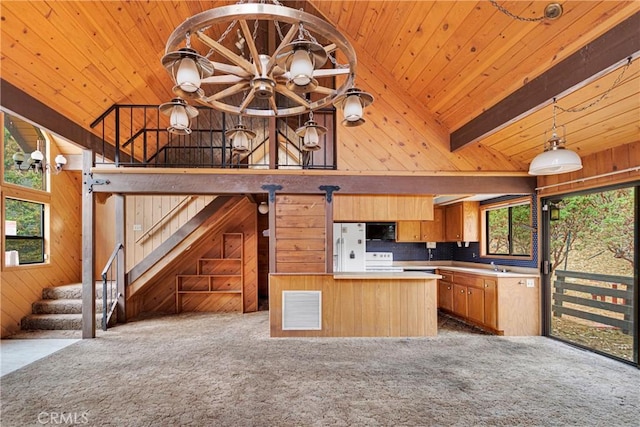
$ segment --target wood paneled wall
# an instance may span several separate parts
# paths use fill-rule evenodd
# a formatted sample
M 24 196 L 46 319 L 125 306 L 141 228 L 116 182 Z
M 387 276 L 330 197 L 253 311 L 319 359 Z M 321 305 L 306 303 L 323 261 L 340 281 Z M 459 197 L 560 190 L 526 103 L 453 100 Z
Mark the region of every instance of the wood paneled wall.
M 614 174 L 598 178 L 590 179 L 588 178 L 632 168 L 640 168 L 640 141 L 604 150 L 582 158 L 583 168 L 578 171 L 566 174 L 543 176 L 538 177 L 538 187 L 550 187 L 539 190 L 538 194 L 542 196 L 576 191 L 640 179 L 640 170 Z
M 126 197 L 126 241 L 125 246 L 127 250 L 126 263 L 128 271 L 141 261 L 194 216 L 216 196 L 159 196 L 131 195 Z M 137 225 L 140 230 L 136 231 Z
M 326 211 L 325 196 L 313 195 L 282 195 L 276 197 L 275 209 L 276 221 L 275 237 L 276 241 L 276 272 L 281 273 L 301 272 L 306 273 L 324 273 L 326 269 L 326 254 L 325 250 L 326 240 Z
M 21 318 L 31 313 L 31 304 L 42 298 L 42 288 L 79 282 L 81 275 L 81 202 L 82 176 L 80 172 L 72 171 L 64 171 L 57 175 L 51 175 L 51 195 L 44 194 L 6 185 L 0 186 L 2 197 L 2 228 L 4 228 L 4 197 L 12 197 L 42 202 L 49 205 L 49 226 L 48 253 L 50 258 L 46 264 L 33 266 L 3 267 L 1 281 L 1 337 L 6 337 L 19 330 Z M 50 156 L 54 157 L 59 153 L 52 143 Z M 2 244 L 4 253 L 4 238 Z
M 433 220 L 433 197 L 429 195 L 344 195 L 338 194 L 334 196 L 333 217 L 333 221 L 386 221 L 409 220 Z
M 272 274 L 270 278 L 270 332 L 272 337 L 388 337 L 431 336 L 437 335 L 437 287 L 436 280 L 415 279 L 405 280 L 387 278 L 378 280 L 348 279 L 335 280 L 333 275 L 327 274 L 304 275 Z M 282 330 L 282 292 L 287 290 L 310 291 L 322 291 L 322 330 Z
M 220 241 L 223 233 L 244 233 L 244 284 L 243 303 L 245 312 L 257 311 L 258 297 L 257 247 L 258 249 L 257 214 L 256 205 L 245 198 L 238 196 L 228 203 L 197 230 L 193 234 L 196 238 L 185 247 L 180 255 L 169 262 L 164 263 L 153 279 L 142 289 L 127 300 L 127 315 L 131 318 L 145 312 L 152 312 L 175 313 L 175 275 L 180 274 L 186 274 L 195 273 L 197 259 L 202 258 L 219 256 Z

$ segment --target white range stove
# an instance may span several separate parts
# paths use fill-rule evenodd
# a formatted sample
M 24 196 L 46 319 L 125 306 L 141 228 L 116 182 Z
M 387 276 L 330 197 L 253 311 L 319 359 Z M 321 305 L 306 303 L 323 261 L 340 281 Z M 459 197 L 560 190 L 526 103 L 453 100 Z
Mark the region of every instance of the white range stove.
M 400 267 L 393 267 L 393 252 L 365 252 L 365 270 L 369 272 L 402 272 L 404 268 Z

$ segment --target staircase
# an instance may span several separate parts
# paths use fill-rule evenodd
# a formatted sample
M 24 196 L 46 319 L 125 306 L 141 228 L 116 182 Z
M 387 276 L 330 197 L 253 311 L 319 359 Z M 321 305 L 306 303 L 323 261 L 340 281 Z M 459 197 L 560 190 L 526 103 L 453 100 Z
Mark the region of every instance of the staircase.
M 42 300 L 37 301 L 32 304 L 32 314 L 21 319 L 21 330 L 82 330 L 82 283 L 66 285 L 42 289 Z M 99 327 L 102 321 L 102 282 L 96 282 L 96 325 Z

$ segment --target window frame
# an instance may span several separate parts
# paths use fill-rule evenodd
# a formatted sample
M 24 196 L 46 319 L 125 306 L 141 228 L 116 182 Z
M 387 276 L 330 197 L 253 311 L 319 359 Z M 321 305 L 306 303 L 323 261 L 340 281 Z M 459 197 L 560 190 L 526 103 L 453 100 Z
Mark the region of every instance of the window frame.
M 47 261 L 46 238 L 45 228 L 46 222 L 45 218 L 47 209 L 47 204 L 38 201 L 24 200 L 11 197 L 6 197 L 4 200 L 4 211 L 6 214 L 6 201 L 9 199 L 14 201 L 39 205 L 41 209 L 40 218 L 40 236 L 30 235 L 32 236 L 20 236 L 4 235 L 4 246 L 6 251 L 7 240 L 23 240 L 40 241 L 40 247 L 42 256 L 40 260 L 31 262 L 25 262 L 19 261 L 18 266 L 33 265 L 38 265 L 43 264 Z
M 480 240 L 480 255 L 482 258 L 501 259 L 524 260 L 532 260 L 534 257 L 534 237 L 535 227 L 533 224 L 534 215 L 533 208 L 534 208 L 532 196 L 526 196 L 480 206 L 481 231 Z M 503 209 L 508 208 L 509 245 L 509 254 L 498 254 L 490 253 L 488 246 L 490 240 L 488 234 L 490 230 L 487 217 L 489 212 L 493 210 Z M 529 254 L 523 255 L 513 254 L 511 234 L 512 226 L 512 215 L 511 208 L 528 204 L 530 213 L 528 226 L 530 235 Z

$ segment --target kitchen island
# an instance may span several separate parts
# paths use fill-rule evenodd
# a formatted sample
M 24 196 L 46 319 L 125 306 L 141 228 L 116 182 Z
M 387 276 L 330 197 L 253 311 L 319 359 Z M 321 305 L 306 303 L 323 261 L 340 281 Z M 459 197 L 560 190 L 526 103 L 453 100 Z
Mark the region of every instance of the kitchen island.
M 420 272 L 372 272 L 352 273 L 344 272 L 332 274 L 271 274 L 269 279 L 270 311 L 270 333 L 272 337 L 424 337 L 437 335 L 437 280 L 442 276 Z M 304 306 L 288 305 L 283 311 L 283 292 L 300 292 L 303 297 L 305 292 L 312 296 L 319 296 L 320 304 L 318 308 L 320 312 L 319 329 L 307 329 L 283 328 L 283 315 L 291 315 Z M 317 307 L 305 305 L 303 311 L 312 312 Z

